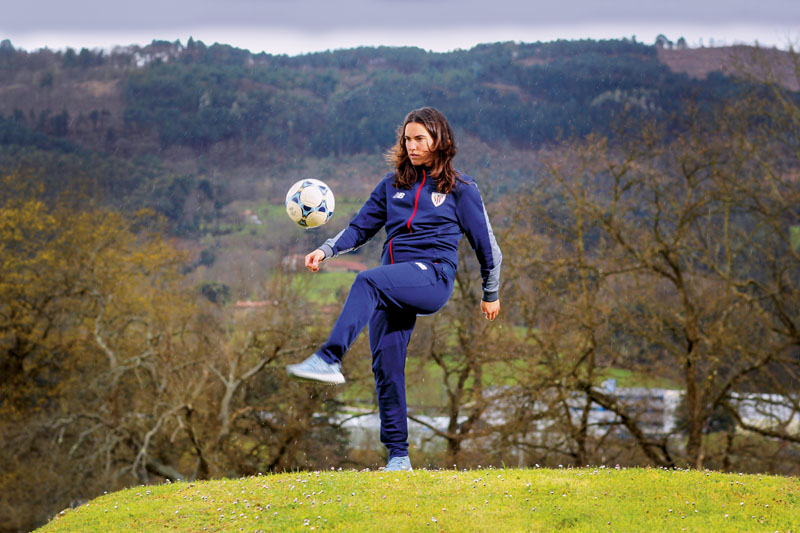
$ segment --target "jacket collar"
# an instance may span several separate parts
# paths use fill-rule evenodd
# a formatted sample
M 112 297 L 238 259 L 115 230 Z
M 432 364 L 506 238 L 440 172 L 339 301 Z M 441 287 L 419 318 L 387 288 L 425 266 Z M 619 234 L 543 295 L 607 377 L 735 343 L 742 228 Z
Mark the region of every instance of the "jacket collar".
M 426 165 L 420 165 L 414 167 L 416 172 L 416 176 L 418 181 L 422 178 L 424 171 L 425 173 L 426 177 L 431 178 L 431 167 Z

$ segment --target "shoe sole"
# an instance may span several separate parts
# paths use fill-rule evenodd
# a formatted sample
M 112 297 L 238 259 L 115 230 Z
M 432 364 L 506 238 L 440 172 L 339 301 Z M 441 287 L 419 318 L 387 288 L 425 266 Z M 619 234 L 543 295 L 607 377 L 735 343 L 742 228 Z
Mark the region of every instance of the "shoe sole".
M 299 380 L 325 383 L 335 385 L 346 383 L 344 377 L 342 374 L 335 375 L 327 374 L 321 374 L 310 372 L 298 371 L 287 369 L 287 373 L 292 377 Z

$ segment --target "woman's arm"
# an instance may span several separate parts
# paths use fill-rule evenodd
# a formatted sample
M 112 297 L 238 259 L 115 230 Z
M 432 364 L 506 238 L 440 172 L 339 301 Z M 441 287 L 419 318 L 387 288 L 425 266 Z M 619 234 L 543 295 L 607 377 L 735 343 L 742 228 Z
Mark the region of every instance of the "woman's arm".
M 490 222 L 479 192 L 474 182 L 459 185 L 459 197 L 457 207 L 457 214 L 461 228 L 474 250 L 480 265 L 483 288 L 482 302 L 489 303 L 498 300 L 499 283 L 502 254 L 494 236 Z
M 324 259 L 354 250 L 366 243 L 386 224 L 386 190 L 385 183 L 388 176 L 375 187 L 368 199 L 347 227 L 334 237 L 328 240 L 318 248 L 324 253 Z

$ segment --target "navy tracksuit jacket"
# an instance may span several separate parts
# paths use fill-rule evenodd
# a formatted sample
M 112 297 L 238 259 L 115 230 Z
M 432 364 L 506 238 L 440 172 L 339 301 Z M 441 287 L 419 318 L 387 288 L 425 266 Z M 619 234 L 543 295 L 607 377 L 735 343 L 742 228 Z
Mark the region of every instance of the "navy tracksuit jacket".
M 439 310 L 451 296 L 458 259 L 458 246 L 462 235 L 466 235 L 478 258 L 483 284 L 483 300 L 489 302 L 498 300 L 501 253 L 496 241 L 478 189 L 471 177 L 462 174 L 450 194 L 439 194 L 428 169 L 419 167 L 417 180 L 411 189 L 396 188 L 393 184 L 394 172 L 383 178 L 348 227 L 320 247 L 328 258 L 357 249 L 385 227 L 387 236 L 383 249 L 381 266 L 359 273 L 327 341 L 316 353 L 329 363 L 338 362 L 364 327 L 369 323 L 369 335 L 381 422 L 381 440 L 388 449 L 390 458 L 408 455 L 408 439 L 404 367 L 407 348 L 418 314 L 430 314 Z

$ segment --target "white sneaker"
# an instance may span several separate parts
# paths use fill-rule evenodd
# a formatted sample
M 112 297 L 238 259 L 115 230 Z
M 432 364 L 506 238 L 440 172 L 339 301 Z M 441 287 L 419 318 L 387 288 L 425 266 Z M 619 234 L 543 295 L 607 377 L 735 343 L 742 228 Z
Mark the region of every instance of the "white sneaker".
M 286 366 L 286 371 L 292 377 L 297 379 L 314 381 L 333 384 L 342 384 L 346 381 L 341 371 L 341 363 L 327 363 L 320 357 L 316 354 L 313 354 L 301 363 Z
M 386 466 L 383 470 L 386 471 L 409 471 L 409 472 L 413 470 L 408 456 L 404 456 L 400 457 L 392 457 L 388 462 Z

